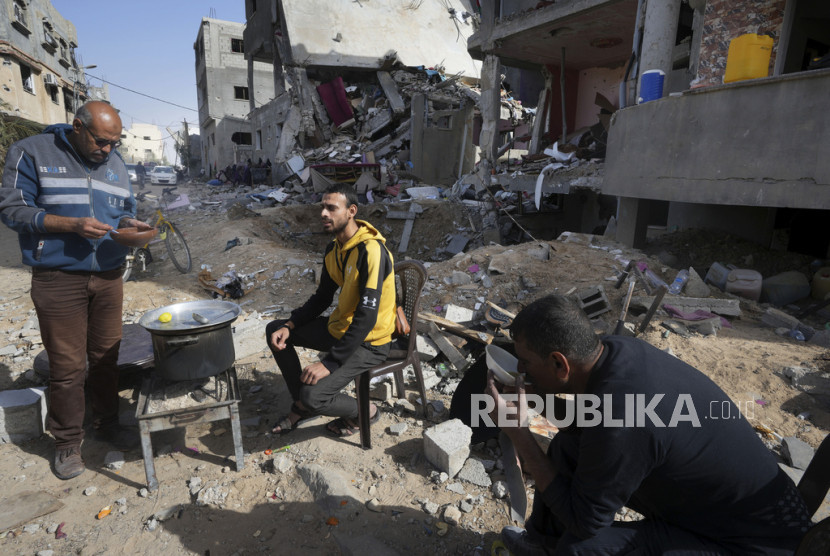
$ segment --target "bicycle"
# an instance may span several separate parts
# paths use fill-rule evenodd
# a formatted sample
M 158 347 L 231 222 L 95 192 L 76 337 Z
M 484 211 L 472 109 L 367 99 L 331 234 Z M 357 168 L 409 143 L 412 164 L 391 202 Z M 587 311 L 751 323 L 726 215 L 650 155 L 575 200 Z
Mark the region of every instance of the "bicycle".
M 192 270 L 192 261 L 190 251 L 182 233 L 163 213 L 160 204 L 155 210 L 155 222 L 153 226 L 159 229 L 159 234 L 142 247 L 131 248 L 126 259 L 122 276 L 124 282 L 128 281 L 134 270 L 138 268 L 142 271 L 146 271 L 146 266 L 153 261 L 149 246 L 164 241 L 170 259 L 179 272 L 186 274 Z M 172 194 L 176 187 L 162 189 L 162 201 Z M 145 193 L 139 193 L 135 195 L 137 201 L 142 201 L 148 197 L 152 198 L 156 197 Z

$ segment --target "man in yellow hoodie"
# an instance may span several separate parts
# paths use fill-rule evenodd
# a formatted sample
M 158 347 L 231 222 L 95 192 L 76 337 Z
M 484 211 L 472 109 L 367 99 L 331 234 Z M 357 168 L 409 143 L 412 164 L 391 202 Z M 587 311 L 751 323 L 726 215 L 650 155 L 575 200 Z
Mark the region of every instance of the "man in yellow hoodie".
M 335 436 L 348 436 L 358 431 L 358 407 L 355 399 L 340 392 L 355 377 L 387 359 L 395 326 L 395 281 L 392 256 L 385 246 L 385 239 L 370 223 L 355 218 L 358 210 L 357 197 L 352 187 L 344 184 L 335 184 L 326 191 L 320 204 L 323 229 L 336 237 L 326 250 L 323 270 L 317 290 L 301 307 L 292 311 L 290 319 L 271 321 L 266 328 L 266 340 L 284 377 L 293 401 L 290 413 L 278 421 L 272 432 L 280 434 L 293 430 L 301 419 L 316 415 L 325 415 L 338 417 L 326 427 Z M 296 352 L 296 345 L 327 353 L 319 361 L 302 368 Z M 319 316 L 329 307 L 338 288 L 340 292 L 336 307 L 329 317 Z M 379 409 L 373 404 L 370 408 L 370 422 L 379 419 Z

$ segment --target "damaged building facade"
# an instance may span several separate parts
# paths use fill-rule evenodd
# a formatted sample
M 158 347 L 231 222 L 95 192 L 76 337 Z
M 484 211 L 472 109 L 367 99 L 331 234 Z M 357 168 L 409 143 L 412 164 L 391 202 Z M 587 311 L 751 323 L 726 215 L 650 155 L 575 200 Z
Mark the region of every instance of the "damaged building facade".
M 592 124 L 592 114 L 607 130 L 607 160 L 599 182 L 602 195 L 618 198 L 616 238 L 627 244 L 642 247 L 650 229 L 714 228 L 765 244 L 826 257 L 830 238 L 826 225 L 830 203 L 830 161 L 819 154 L 826 140 L 830 114 L 826 109 L 830 71 L 814 64 L 830 51 L 830 7 L 816 0 L 696 0 L 667 2 L 651 0 L 572 0 L 553 3 L 524 0 L 482 0 L 481 29 L 469 39 L 471 53 L 484 61 L 482 96 L 493 98 L 500 93 L 499 75 L 505 66 L 541 71 L 546 79 L 538 100 L 537 117 L 529 148 L 530 157 L 564 135 L 573 143 L 573 131 Z M 768 73 L 760 78 L 724 83 L 730 41 L 749 33 L 773 37 Z M 661 93 L 640 103 L 644 72 L 659 70 L 665 76 Z M 568 169 L 552 171 L 536 181 L 545 194 L 563 189 L 553 181 Z M 495 132 L 492 139 L 482 139 L 487 157 L 493 160 L 502 141 Z M 484 125 L 496 128 L 499 117 L 491 112 Z
M 243 39 L 244 24 L 203 17 L 194 46 L 200 135 L 205 139 L 201 146 L 202 167 L 211 169 L 213 173 L 229 165 L 244 163 L 254 156 L 255 143 L 247 117 L 254 105 L 266 103 L 274 97 L 273 70 L 272 65 L 259 62 L 248 63 L 245 59 Z
M 251 82 L 257 82 L 250 65 L 259 62 L 273 64 L 274 101 L 253 106 L 249 116 L 251 133 L 258 138 L 253 157 L 283 162 L 300 153 L 345 140 L 338 153 L 326 153 L 328 163 L 367 165 L 378 185 L 383 178 L 377 163 L 394 155 L 394 166 L 424 182 L 450 185 L 474 164 L 473 121 L 475 99 L 455 92 L 450 86 L 463 81 L 476 82 L 480 65 L 468 55 L 466 41 L 474 29 L 475 12 L 469 0 L 400 3 L 356 2 L 349 0 L 247 0 L 244 41 Z M 443 92 L 420 86 L 439 74 L 454 76 Z M 275 172 L 277 183 L 282 174 Z
M 0 6 L 0 52 L 3 62 L 0 66 L 0 99 L 6 105 L 1 108 L 4 113 L 42 124 L 50 124 L 56 122 L 70 122 L 75 110 L 73 106 L 76 96 L 79 105 L 86 101 L 88 96 L 84 70 L 76 61 L 77 35 L 74 25 L 59 14 L 49 0 L 11 0 Z

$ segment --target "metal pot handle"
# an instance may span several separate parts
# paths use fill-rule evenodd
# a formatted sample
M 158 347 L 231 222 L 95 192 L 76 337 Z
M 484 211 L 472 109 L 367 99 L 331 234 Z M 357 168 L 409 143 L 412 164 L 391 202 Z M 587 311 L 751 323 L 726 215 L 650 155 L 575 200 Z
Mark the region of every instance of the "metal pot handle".
M 167 346 L 174 347 L 179 347 L 197 344 L 199 341 L 199 336 L 183 336 L 185 337 L 176 338 L 168 340 L 165 340 Z

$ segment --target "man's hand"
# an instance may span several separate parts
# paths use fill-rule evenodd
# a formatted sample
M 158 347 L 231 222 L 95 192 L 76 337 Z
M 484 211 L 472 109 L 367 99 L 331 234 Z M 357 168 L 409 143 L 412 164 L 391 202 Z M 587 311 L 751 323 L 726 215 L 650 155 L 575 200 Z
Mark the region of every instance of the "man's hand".
M 135 227 L 139 230 L 147 230 L 152 228 L 152 226 L 140 220 L 131 218 L 122 219 L 120 223 L 122 227 Z
M 83 237 L 90 239 L 102 239 L 109 231 L 113 229 L 112 226 L 103 223 L 92 217 L 81 217 L 75 219 L 73 230 L 74 232 Z
M 503 385 L 496 380 L 492 371 L 488 369 L 487 384 L 485 392 L 495 400 L 495 406 L 490 415 L 494 422 L 510 436 L 518 430 L 526 428 L 528 425 L 526 392 L 523 374 L 518 375 L 513 388 Z M 507 401 L 502 395 L 513 389 L 518 398 L 516 402 Z M 510 426 L 500 426 L 500 416 L 502 422 Z
M 315 385 L 320 380 L 331 374 L 322 362 L 316 362 L 304 368 L 300 377 L 302 383 L 310 385 Z
M 290 334 L 290 329 L 286 326 L 282 326 L 275 331 L 271 336 L 270 341 L 271 345 L 278 351 L 282 351 L 286 346 L 286 341 Z

